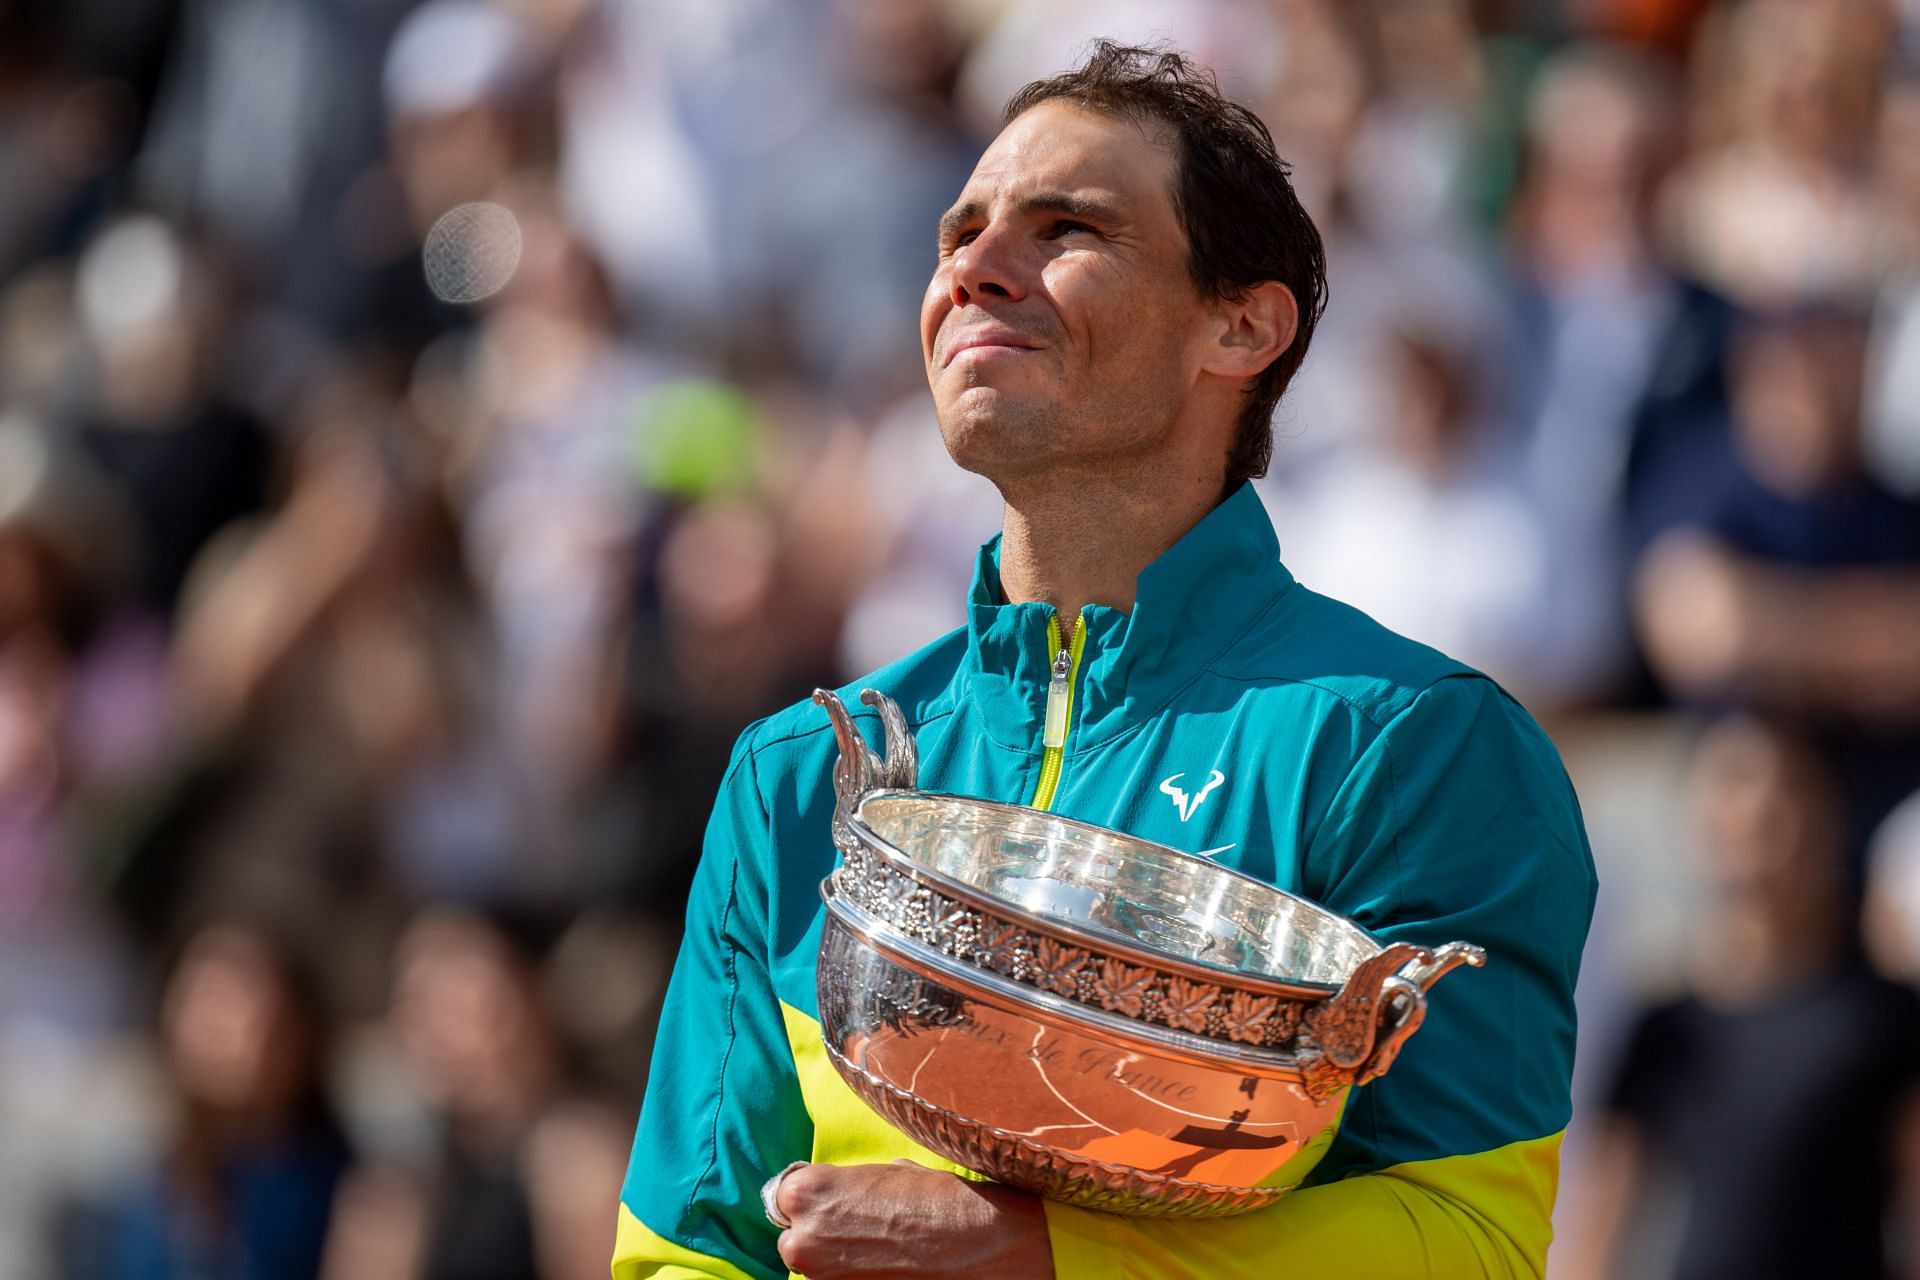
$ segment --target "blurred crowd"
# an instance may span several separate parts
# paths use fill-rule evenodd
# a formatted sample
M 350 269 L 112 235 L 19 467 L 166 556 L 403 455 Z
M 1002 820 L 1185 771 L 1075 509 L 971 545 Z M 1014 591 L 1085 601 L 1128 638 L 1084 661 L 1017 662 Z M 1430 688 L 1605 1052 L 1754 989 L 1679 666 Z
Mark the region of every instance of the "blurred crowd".
M 1268 121 L 1327 240 L 1332 305 L 1277 420 L 1274 472 L 1259 484 L 1297 577 L 1495 675 L 1548 725 L 1581 787 L 1604 887 L 1582 989 L 1582 1058 L 1554 1269 L 1568 1276 L 1920 1275 L 1920 1003 L 1920 386 L 1920 4 L 1910 0 L 11 0 L 0 8 L 0 1275 L 69 1277 L 600 1277 L 655 1016 L 706 814 L 733 738 L 752 718 L 895 657 L 959 623 L 973 548 L 998 528 L 998 496 L 945 459 L 926 395 L 915 324 L 938 219 L 1019 84 L 1065 67 L 1093 35 L 1176 42 Z

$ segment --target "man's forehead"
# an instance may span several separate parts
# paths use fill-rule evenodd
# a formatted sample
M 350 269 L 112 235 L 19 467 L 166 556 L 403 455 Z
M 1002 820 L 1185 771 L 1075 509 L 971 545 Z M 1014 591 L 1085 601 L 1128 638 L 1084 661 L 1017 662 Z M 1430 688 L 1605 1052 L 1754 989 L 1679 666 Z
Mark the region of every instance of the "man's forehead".
M 1172 148 L 1165 131 L 1136 121 L 1053 100 L 1039 104 L 1012 120 L 986 149 L 962 193 L 961 202 L 990 200 L 996 197 L 1017 198 L 1038 193 L 1071 193 L 1130 203 L 1157 195 L 1171 199 Z

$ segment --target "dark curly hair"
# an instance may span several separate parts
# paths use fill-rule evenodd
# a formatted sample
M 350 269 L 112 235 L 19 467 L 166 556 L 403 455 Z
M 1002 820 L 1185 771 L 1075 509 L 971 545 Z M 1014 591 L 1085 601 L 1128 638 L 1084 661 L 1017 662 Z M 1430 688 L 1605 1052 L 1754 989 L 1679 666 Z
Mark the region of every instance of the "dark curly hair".
M 1290 290 L 1298 306 L 1297 329 L 1289 346 L 1254 379 L 1229 456 L 1227 485 L 1266 474 L 1272 452 L 1272 412 L 1304 357 L 1327 296 L 1322 237 L 1299 200 L 1266 125 L 1253 112 L 1223 96 L 1213 75 L 1172 49 L 1123 45 L 1100 39 L 1081 67 L 1025 86 L 1005 105 L 1006 123 L 1043 102 L 1061 100 L 1106 114 L 1165 127 L 1175 140 L 1177 167 L 1172 198 L 1188 242 L 1190 276 L 1203 294 L 1236 299 L 1258 284 L 1276 280 Z

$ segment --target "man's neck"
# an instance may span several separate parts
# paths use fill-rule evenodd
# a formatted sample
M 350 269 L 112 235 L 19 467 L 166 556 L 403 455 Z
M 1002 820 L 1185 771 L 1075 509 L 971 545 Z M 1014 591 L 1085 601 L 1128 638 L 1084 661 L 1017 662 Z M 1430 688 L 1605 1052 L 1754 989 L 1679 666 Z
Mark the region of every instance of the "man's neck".
M 1030 486 L 1002 487 L 1006 500 L 1000 566 L 1001 584 L 1009 602 L 1041 601 L 1052 605 L 1069 625 L 1086 604 L 1100 604 L 1132 612 L 1139 572 L 1168 549 L 1213 509 L 1222 496 L 1219 476 L 1184 478 L 1164 473 L 1137 476 L 1057 476 Z

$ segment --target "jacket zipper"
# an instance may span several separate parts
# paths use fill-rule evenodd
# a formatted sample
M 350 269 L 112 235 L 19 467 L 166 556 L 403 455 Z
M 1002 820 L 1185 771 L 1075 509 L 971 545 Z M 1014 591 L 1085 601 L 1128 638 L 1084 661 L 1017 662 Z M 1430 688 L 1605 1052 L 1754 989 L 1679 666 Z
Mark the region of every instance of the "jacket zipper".
M 1054 800 L 1063 766 L 1065 740 L 1070 726 L 1074 687 L 1085 644 L 1085 629 L 1080 616 L 1076 615 L 1071 632 L 1063 639 L 1058 612 L 1048 619 L 1047 644 L 1054 657 L 1045 706 L 1040 777 L 1031 803 L 1032 808 L 1049 809 Z

